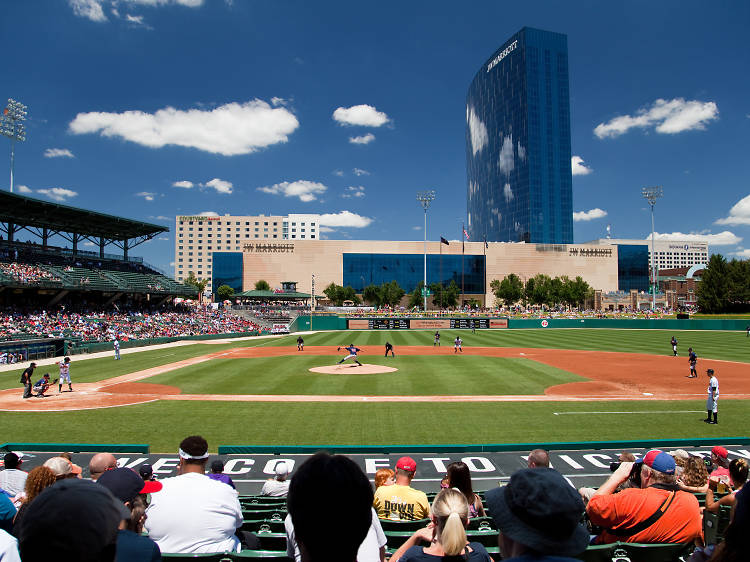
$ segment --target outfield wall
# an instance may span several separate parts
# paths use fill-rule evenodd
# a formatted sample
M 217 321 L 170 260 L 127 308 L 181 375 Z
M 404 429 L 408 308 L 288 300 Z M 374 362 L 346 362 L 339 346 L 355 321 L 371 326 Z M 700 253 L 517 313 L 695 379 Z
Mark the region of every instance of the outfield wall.
M 121 349 L 140 347 L 190 340 L 197 341 L 247 337 L 260 335 L 259 331 L 252 331 L 250 332 L 245 332 L 218 334 L 212 334 L 188 336 L 167 337 L 121 340 L 120 345 Z M 112 342 L 100 342 L 76 344 L 72 346 L 70 341 L 66 341 L 66 347 L 65 354 L 86 353 L 93 353 L 107 351 L 113 351 L 113 346 Z

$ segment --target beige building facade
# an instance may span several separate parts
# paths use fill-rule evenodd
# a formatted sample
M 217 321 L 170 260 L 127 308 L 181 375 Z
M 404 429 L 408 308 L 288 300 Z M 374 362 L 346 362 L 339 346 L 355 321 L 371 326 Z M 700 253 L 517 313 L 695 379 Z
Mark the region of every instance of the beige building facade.
M 243 267 L 242 290 L 251 290 L 259 279 L 265 280 L 273 287 L 280 287 L 282 281 L 296 281 L 298 292 L 313 293 L 312 283 L 314 278 L 316 295 L 321 295 L 324 288 L 331 283 L 349 284 L 358 289 L 369 284 L 371 278 L 365 270 L 353 270 L 353 263 L 369 263 L 376 276 L 388 275 L 381 271 L 397 257 L 408 264 L 410 278 L 423 279 L 423 241 L 288 240 L 275 241 L 248 240 L 241 245 Z M 494 305 L 494 296 L 489 290 L 489 285 L 493 279 L 501 280 L 512 272 L 524 281 L 540 273 L 553 277 L 566 275 L 571 278 L 581 276 L 593 288 L 605 292 L 618 291 L 618 265 L 617 246 L 597 244 L 552 245 L 516 243 L 489 243 L 486 248 L 484 242 L 466 242 L 465 247 L 465 262 L 473 256 L 473 263 L 487 263 L 481 293 L 465 294 L 465 298 L 474 298 L 487 305 Z M 428 285 L 439 278 L 445 279 L 446 272 L 440 277 L 437 264 L 447 263 L 460 264 L 462 249 L 461 242 L 454 242 L 447 246 L 438 242 L 427 242 L 427 251 L 430 258 L 427 274 Z M 461 286 L 460 276 L 454 275 L 453 279 Z M 399 282 L 405 290 L 411 289 Z

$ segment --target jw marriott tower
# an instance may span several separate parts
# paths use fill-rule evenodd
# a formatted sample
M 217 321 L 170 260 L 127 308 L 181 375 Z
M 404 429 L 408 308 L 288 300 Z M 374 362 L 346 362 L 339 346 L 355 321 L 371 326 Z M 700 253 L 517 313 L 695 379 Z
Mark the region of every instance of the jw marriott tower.
M 567 35 L 524 27 L 504 43 L 479 70 L 472 82 L 467 95 L 466 112 L 467 194 L 468 228 L 472 240 L 482 241 L 564 244 L 573 242 L 571 155 L 567 40 Z

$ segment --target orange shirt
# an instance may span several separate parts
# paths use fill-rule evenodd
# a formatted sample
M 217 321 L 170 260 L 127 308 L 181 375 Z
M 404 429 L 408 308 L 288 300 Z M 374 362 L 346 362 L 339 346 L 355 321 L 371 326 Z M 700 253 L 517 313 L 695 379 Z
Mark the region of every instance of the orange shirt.
M 619 541 L 638 543 L 689 543 L 702 534 L 702 522 L 699 504 L 694 495 L 683 491 L 677 491 L 674 499 L 665 513 L 651 526 L 636 534 L 624 537 L 619 537 L 604 531 L 596 540 L 596 544 L 605 544 Z M 671 491 L 655 487 L 649 487 L 645 489 L 629 488 L 612 495 L 593 496 L 587 506 L 587 513 L 592 523 L 608 529 L 629 528 L 649 518 L 661 505 L 668 496 Z

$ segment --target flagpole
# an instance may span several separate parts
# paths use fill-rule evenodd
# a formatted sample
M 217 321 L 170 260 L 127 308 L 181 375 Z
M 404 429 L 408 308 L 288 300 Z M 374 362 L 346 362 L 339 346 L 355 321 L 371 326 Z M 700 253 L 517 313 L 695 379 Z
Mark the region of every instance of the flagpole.
M 463 310 L 464 288 L 464 265 L 465 243 L 465 226 L 462 222 L 462 230 L 461 234 L 462 244 L 462 264 L 461 287 L 461 307 Z
M 439 261 L 440 273 L 440 277 L 439 281 L 440 285 L 440 308 L 442 313 L 443 305 L 443 289 L 442 280 L 443 282 L 442 275 L 442 236 L 439 244 L 440 248 L 440 256 Z
M 484 239 L 484 262 L 483 289 L 485 297 L 484 296 L 485 303 L 484 303 L 486 308 L 486 290 L 487 284 L 486 279 L 487 275 L 486 258 L 486 250 L 488 246 L 487 243 L 486 234 L 485 232 Z

